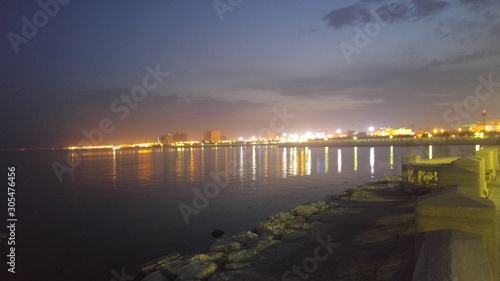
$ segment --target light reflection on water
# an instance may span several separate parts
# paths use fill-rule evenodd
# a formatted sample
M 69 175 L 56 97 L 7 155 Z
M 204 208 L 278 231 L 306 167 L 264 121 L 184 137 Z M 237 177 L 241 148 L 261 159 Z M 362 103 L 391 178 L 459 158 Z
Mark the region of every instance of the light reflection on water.
M 110 186 L 117 187 L 132 183 L 137 183 L 142 187 L 154 187 L 164 183 L 179 185 L 188 184 L 203 184 L 210 180 L 210 173 L 220 174 L 229 178 L 233 183 L 248 184 L 264 184 L 281 179 L 296 177 L 327 175 L 333 176 L 332 171 L 342 178 L 351 178 L 355 175 L 372 178 L 380 176 L 399 168 L 400 155 L 411 153 L 418 153 L 424 158 L 470 155 L 477 148 L 473 146 L 466 147 L 434 146 L 430 145 L 422 148 L 408 147 L 347 147 L 334 149 L 326 147 L 292 147 L 288 148 L 272 146 L 174 148 L 157 148 L 134 150 L 118 150 L 87 152 L 83 158 L 82 164 L 76 167 L 71 176 L 71 182 L 83 182 L 89 185 L 99 181 L 105 183 L 109 182 Z M 79 156 L 72 152 L 70 158 L 74 161 Z

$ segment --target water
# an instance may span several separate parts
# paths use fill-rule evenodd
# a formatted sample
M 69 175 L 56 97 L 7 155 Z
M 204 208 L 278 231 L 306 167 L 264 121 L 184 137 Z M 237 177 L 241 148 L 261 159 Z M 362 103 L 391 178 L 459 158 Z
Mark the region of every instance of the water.
M 16 274 L 17 280 L 112 280 L 116 272 L 120 275 L 123 269 L 129 276 L 133 276 L 137 265 L 172 252 L 193 253 L 206 250 L 213 241 L 210 232 L 215 229 L 223 229 L 228 236 L 252 227 L 256 222 L 272 214 L 312 200 L 318 199 L 399 171 L 400 155 L 419 152 L 423 158 L 471 155 L 476 148 L 472 146 L 383 147 L 335 148 L 282 148 L 274 146 L 206 148 L 159 148 L 138 150 L 94 151 L 86 153 L 81 162 L 74 170 L 63 175 L 63 181 L 59 182 L 51 165 L 55 161 L 78 161 L 78 154 L 59 151 L 31 152 L 2 152 L 0 156 L 5 171 L 3 181 L 7 183 L 7 166 L 16 166 Z M 179 205 L 195 208 L 195 213 L 182 216 Z M 209 195 L 206 200 L 194 200 L 196 192 Z M 6 243 L 2 241 L 2 257 L 6 259 Z M 0 234 L 8 232 L 4 227 Z M 1 220 L 6 221 L 5 212 Z

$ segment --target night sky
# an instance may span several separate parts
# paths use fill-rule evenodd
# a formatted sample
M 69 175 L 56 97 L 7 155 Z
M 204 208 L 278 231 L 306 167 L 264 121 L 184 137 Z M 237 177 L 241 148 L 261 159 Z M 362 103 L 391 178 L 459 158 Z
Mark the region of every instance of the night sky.
M 202 139 L 204 130 L 219 130 L 229 138 L 258 136 L 262 130 L 303 134 L 307 131 L 366 130 L 370 126 L 440 127 L 451 129 L 481 119 L 481 110 L 486 108 L 489 118 L 499 118 L 500 92 L 500 0 L 340 1 L 268 0 L 166 1 L 81 1 L 53 0 L 29 1 L 6 0 L 1 3 L 1 55 L 0 78 L 1 104 L 0 119 L 1 137 L 0 148 L 17 147 L 54 147 L 74 145 L 87 138 L 82 131 L 94 132 L 105 122 L 98 144 L 116 144 L 156 140 L 157 135 L 179 132 L 187 133 L 190 139 Z M 286 122 L 277 117 L 287 115 Z

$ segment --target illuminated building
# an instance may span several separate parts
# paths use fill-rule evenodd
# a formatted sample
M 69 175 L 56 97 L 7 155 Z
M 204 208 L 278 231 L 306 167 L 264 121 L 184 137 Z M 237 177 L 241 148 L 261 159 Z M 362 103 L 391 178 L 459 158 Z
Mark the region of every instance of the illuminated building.
M 221 140 L 221 131 L 213 130 L 209 130 L 211 131 L 205 131 L 204 134 L 204 141 L 207 142 L 220 142 Z
M 160 135 L 158 138 L 158 141 L 159 143 L 169 145 L 173 143 L 174 141 L 172 135 L 168 134 L 164 135 Z
M 412 129 L 408 128 L 403 128 L 405 127 L 394 129 L 396 128 L 388 127 L 383 127 L 379 129 L 374 131 L 372 135 L 377 136 L 398 136 L 409 135 L 413 135 L 413 133 Z
M 500 130 L 500 120 L 486 120 L 483 124 L 483 120 L 480 120 L 475 123 L 462 125 L 462 131 L 481 132 L 484 130 L 487 132 L 499 132 Z
M 173 141 L 176 142 L 187 142 L 188 140 L 187 134 L 181 133 L 175 133 L 173 136 Z

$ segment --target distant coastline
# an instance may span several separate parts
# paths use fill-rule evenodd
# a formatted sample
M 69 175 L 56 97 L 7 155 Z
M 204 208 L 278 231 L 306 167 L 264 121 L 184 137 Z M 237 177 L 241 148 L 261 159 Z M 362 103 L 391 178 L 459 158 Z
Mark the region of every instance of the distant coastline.
M 146 149 L 157 148 L 192 148 L 231 147 L 254 146 L 263 146 L 294 147 L 369 147 L 392 146 L 415 146 L 438 145 L 500 145 L 500 136 L 493 136 L 476 137 L 472 136 L 438 137 L 421 138 L 411 137 L 378 137 L 348 138 L 322 139 L 317 139 L 301 142 L 282 142 L 260 141 L 251 142 L 247 141 L 240 141 L 217 143 L 194 143 L 172 144 L 171 145 L 156 143 L 150 143 L 149 146 L 129 146 L 119 147 L 111 145 L 105 147 L 87 148 L 78 147 L 62 148 L 22 148 L 0 149 L 0 151 L 54 151 L 77 150 L 128 150 Z

